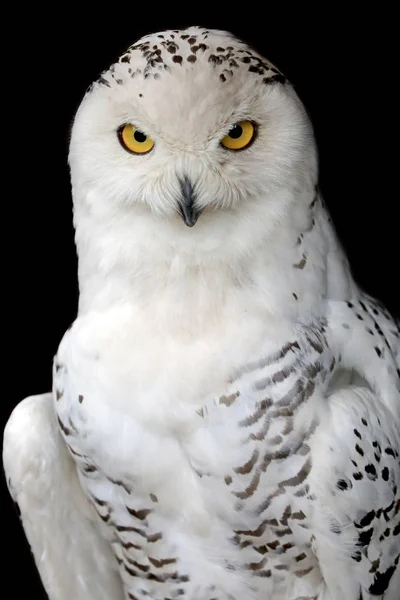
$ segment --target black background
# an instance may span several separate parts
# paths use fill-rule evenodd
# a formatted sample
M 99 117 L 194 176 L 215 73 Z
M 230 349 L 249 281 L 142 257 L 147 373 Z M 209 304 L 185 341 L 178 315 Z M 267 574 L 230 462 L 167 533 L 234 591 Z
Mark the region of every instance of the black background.
M 26 396 L 50 390 L 52 357 L 63 334 L 75 316 L 77 300 L 76 260 L 73 238 L 69 174 L 67 164 L 68 136 L 74 113 L 88 84 L 131 43 L 146 33 L 192 25 L 229 30 L 248 41 L 280 68 L 294 84 L 313 121 L 320 155 L 320 182 L 322 191 L 352 265 L 355 278 L 369 292 L 383 300 L 395 315 L 400 313 L 400 294 L 399 290 L 398 151 L 396 136 L 398 129 L 398 71 L 394 48 L 394 14 L 377 9 L 354 13 L 324 4 L 324 10 L 293 13 L 288 4 L 279 15 L 265 4 L 261 9 L 250 3 L 237 5 L 235 14 L 216 2 L 213 7 L 199 11 L 169 7 L 163 14 L 149 3 L 147 11 L 132 4 L 110 6 L 106 9 L 81 4 L 81 11 L 92 13 L 89 19 L 62 10 L 27 13 L 25 9 L 9 18 L 11 38 L 2 61 L 2 98 L 8 108 L 3 114 L 3 127 L 10 130 L 6 147 L 7 159 L 3 173 L 3 274 L 7 340 L 4 349 L 7 356 L 5 375 L 7 392 L 2 398 L 2 428 L 14 406 Z M 2 522 L 6 524 L 6 532 L 2 539 L 6 554 L 3 573 L 3 588 L 10 586 L 8 597 L 23 598 L 28 589 L 30 598 L 44 598 L 27 545 L 3 479 Z

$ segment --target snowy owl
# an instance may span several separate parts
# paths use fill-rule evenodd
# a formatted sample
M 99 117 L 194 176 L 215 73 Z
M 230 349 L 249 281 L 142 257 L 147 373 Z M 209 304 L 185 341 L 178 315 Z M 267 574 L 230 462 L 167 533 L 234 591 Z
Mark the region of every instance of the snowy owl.
M 61 340 L 54 362 L 52 393 L 29 397 L 15 407 L 4 432 L 3 460 L 10 493 L 20 507 L 22 523 L 50 600 L 396 600 L 400 581 L 400 341 L 399 324 L 380 303 L 362 291 L 354 280 L 319 191 L 317 151 L 309 118 L 291 84 L 274 65 L 228 32 L 192 27 L 150 34 L 131 46 L 87 91 L 74 119 L 69 154 L 79 268 L 79 306 L 77 318 Z

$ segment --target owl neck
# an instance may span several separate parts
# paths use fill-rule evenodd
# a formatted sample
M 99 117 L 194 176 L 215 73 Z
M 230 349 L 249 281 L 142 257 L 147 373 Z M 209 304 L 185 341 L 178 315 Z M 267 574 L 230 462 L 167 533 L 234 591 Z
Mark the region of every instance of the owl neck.
M 203 230 L 193 231 L 178 221 L 167 225 L 144 216 L 130 220 L 122 217 L 120 223 L 114 221 L 112 231 L 107 223 L 89 221 L 87 228 L 82 218 L 78 219 L 76 238 L 79 258 L 79 282 L 80 290 L 79 315 L 91 310 L 102 311 L 120 304 L 132 304 L 151 317 L 152 321 L 195 332 L 211 326 L 222 318 L 238 319 L 250 312 L 256 312 L 284 319 L 297 320 L 304 310 L 319 310 L 322 298 L 326 297 L 328 288 L 327 263 L 330 245 L 335 244 L 327 216 L 320 200 L 313 191 L 291 212 L 281 217 L 279 224 L 266 236 L 258 235 L 257 225 L 252 229 L 246 226 L 225 230 L 212 227 L 212 223 L 203 223 Z

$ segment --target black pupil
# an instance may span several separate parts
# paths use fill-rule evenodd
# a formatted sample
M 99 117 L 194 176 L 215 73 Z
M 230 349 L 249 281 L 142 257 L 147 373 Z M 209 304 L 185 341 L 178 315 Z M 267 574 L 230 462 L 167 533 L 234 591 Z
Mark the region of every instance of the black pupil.
M 243 130 L 241 126 L 237 124 L 235 124 L 231 129 L 229 133 L 229 137 L 236 139 L 240 138 L 243 132 Z
M 143 133 L 140 131 L 136 130 L 134 133 L 134 138 L 137 142 L 142 143 L 146 141 L 147 136 Z

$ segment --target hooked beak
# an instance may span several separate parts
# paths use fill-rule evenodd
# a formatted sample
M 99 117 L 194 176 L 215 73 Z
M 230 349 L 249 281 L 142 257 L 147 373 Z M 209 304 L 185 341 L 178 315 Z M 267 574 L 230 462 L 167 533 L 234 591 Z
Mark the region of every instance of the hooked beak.
M 181 199 L 179 203 L 179 207 L 181 216 L 185 224 L 189 227 L 193 227 L 197 221 L 201 211 L 196 210 L 195 204 L 196 197 L 194 191 L 193 186 L 189 179 L 186 178 L 180 182 L 181 188 Z

